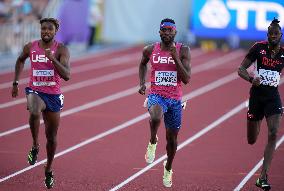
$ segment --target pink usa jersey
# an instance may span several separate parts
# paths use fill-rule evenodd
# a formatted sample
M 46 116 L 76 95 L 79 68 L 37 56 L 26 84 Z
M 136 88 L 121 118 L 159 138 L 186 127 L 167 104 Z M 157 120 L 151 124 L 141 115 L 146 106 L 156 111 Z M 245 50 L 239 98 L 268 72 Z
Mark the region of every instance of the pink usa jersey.
M 49 94 L 61 94 L 60 86 L 60 82 L 61 78 L 57 72 L 55 67 L 52 63 L 45 55 L 45 51 L 43 48 L 39 47 L 39 41 L 33 41 L 32 44 L 30 51 L 30 59 L 31 65 L 30 78 L 29 87 L 33 90 Z M 58 47 L 58 42 L 56 41 L 55 40 L 50 49 L 53 54 L 55 53 Z
M 151 68 L 151 74 L 150 79 L 151 85 L 150 89 L 149 94 L 157 94 L 162 96 L 165 97 L 177 100 L 181 100 L 182 96 L 181 83 L 181 79 L 178 78 L 175 62 L 171 56 L 169 51 L 165 51 L 161 50 L 160 43 L 158 42 L 156 43 L 155 43 L 153 51 L 150 58 Z M 177 54 L 178 53 L 179 54 L 182 43 L 176 43 Z

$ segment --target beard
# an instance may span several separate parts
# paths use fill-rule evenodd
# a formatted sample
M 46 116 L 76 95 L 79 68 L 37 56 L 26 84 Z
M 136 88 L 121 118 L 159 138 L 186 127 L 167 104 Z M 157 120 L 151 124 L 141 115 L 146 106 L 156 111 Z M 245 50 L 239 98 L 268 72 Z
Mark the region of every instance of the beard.
M 52 35 L 50 38 L 50 36 L 47 38 L 43 37 L 46 35 L 42 35 L 41 38 L 43 42 L 48 43 L 52 41 L 53 39 Z
M 46 43 L 48 43 L 52 41 L 52 38 L 47 38 L 49 39 L 42 38 L 42 41 Z
M 169 45 L 174 42 L 174 36 L 161 36 L 161 39 L 164 44 Z
M 271 46 L 278 46 L 276 45 L 280 44 L 280 39 L 277 39 L 273 40 L 270 38 L 268 38 L 268 41 Z

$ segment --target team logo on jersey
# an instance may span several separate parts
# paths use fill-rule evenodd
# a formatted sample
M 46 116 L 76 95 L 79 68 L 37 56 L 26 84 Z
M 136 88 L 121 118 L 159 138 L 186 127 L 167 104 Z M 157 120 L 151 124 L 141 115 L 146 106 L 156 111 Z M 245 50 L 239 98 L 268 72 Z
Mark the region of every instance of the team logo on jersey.
M 31 58 L 32 61 L 35 62 L 40 62 L 47 63 L 48 59 L 49 60 L 44 54 L 40 55 L 42 54 L 33 54 L 37 51 L 32 51 Z M 52 52 L 53 55 L 54 53 L 54 51 L 50 51 Z
M 275 66 L 282 63 L 278 60 L 276 60 L 271 58 L 263 57 L 262 62 L 262 64 L 269 67 L 274 67 L 272 68 L 277 67 Z
M 153 63 L 158 64 L 156 63 L 165 64 L 175 64 L 175 63 L 172 57 L 162 56 L 154 54 L 153 55 Z
M 266 53 L 266 51 L 265 50 L 261 50 L 260 53 L 260 54 L 265 55 Z

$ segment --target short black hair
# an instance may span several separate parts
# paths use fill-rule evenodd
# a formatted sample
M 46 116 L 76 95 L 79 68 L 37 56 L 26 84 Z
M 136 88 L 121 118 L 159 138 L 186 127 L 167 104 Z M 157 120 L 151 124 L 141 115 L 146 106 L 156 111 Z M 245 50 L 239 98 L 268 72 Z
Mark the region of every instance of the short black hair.
M 169 18 L 166 18 L 162 20 L 161 23 L 162 24 L 165 22 L 169 22 L 175 24 L 175 21 L 174 20 Z
M 53 23 L 57 31 L 59 28 L 59 21 L 57 19 L 53 18 L 44 18 L 40 20 L 40 24 L 44 23 L 45 22 L 49 22 Z
M 276 18 L 274 16 L 274 18 L 271 22 L 268 28 L 269 30 L 269 27 L 278 27 L 281 32 L 281 28 L 279 24 L 281 22 Z

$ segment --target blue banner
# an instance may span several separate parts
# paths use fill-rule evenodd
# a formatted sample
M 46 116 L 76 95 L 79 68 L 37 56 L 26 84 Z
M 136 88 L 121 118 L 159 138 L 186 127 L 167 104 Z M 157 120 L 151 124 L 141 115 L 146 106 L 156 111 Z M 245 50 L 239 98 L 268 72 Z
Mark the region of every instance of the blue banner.
M 191 29 L 194 34 L 199 37 L 212 38 L 226 38 L 231 35 L 238 35 L 241 39 L 252 40 L 262 40 L 266 38 L 267 29 L 274 17 L 278 18 L 280 21 L 280 25 L 283 29 L 284 19 L 284 0 L 269 0 L 264 1 L 256 0 L 193 0 L 192 12 Z

